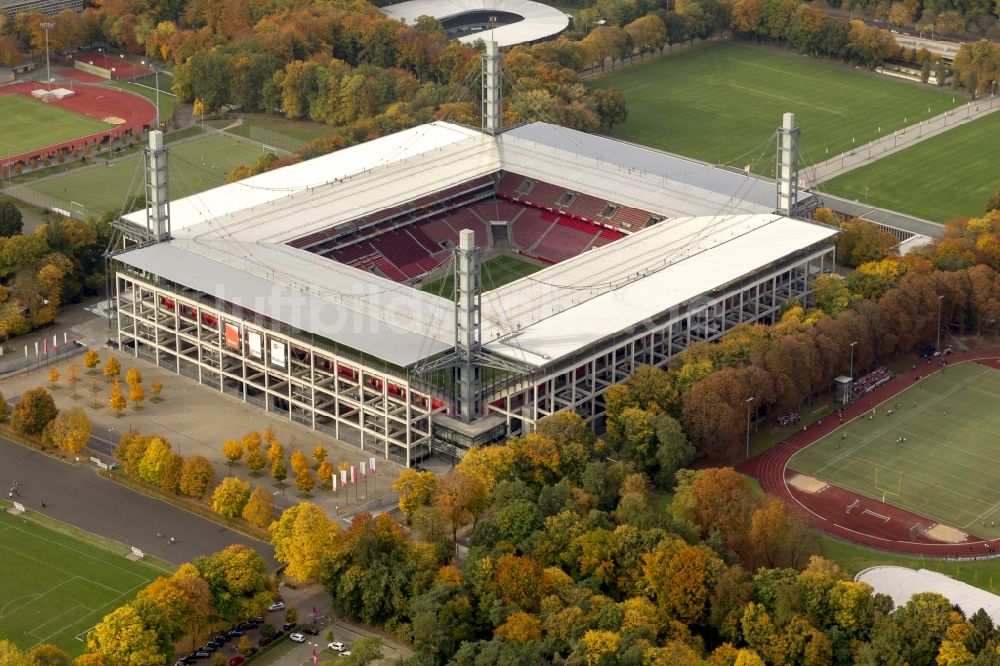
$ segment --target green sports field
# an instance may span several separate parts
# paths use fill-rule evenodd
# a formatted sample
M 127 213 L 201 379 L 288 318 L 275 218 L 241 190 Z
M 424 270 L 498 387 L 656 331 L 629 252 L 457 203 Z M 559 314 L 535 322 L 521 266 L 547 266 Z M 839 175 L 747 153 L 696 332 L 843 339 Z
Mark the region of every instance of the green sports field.
M 975 217 L 983 215 L 986 203 L 1000 184 L 996 159 L 1000 151 L 1000 113 L 993 114 L 951 130 L 864 167 L 858 168 L 822 184 L 821 189 L 834 194 L 943 223 L 959 217 Z
M 35 184 L 27 184 L 28 189 L 62 201 L 66 209 L 83 207 L 86 213 L 99 215 L 112 210 L 119 211 L 129 194 L 143 194 L 143 161 L 141 155 L 137 154 L 108 166 L 98 165 L 69 172 L 64 176 Z M 260 157 L 262 150 L 260 145 L 235 140 L 225 136 L 215 134 L 188 141 L 169 144 L 170 153 L 168 159 L 171 197 L 175 199 L 185 197 L 224 184 L 228 172 L 238 165 L 251 163 Z
M 756 173 L 771 175 L 774 167 L 774 132 L 784 112 L 794 112 L 801 131 L 800 148 L 802 164 L 816 163 L 850 149 L 854 140 L 858 146 L 889 132 L 920 121 L 965 102 L 961 97 L 917 85 L 883 78 L 820 59 L 806 59 L 793 54 L 753 48 L 732 43 L 710 43 L 597 77 L 591 84 L 596 87 L 616 87 L 625 94 L 629 120 L 612 131 L 616 137 L 713 163 L 730 163 L 738 168 L 749 162 Z
M 39 101 L 29 96 L 20 94 L 0 95 L 0 157 L 20 154 L 100 132 L 113 126 L 81 114 Z
M 133 597 L 139 589 L 159 575 L 169 575 L 169 571 L 157 569 L 149 563 L 128 561 L 124 556 L 128 548 L 122 545 L 117 553 L 30 520 L 13 516 L 0 510 L 0 569 L 3 573 L 3 582 L 0 586 L 0 638 L 11 640 L 25 651 L 40 643 L 51 643 L 76 656 L 84 651 L 86 633 L 110 611 Z
M 1000 496 L 996 464 L 1000 464 L 1000 371 L 974 363 L 962 363 L 927 377 L 877 410 L 873 420 L 862 416 L 793 456 L 788 467 L 880 501 L 885 492 L 886 501 L 960 530 L 987 538 L 1000 538 Z M 905 437 L 905 443 L 896 443 L 897 437 Z
M 483 261 L 481 273 L 484 291 L 488 291 L 540 270 L 543 266 L 509 255 L 499 255 Z M 454 275 L 448 275 L 420 286 L 420 290 L 450 298 L 454 289 Z

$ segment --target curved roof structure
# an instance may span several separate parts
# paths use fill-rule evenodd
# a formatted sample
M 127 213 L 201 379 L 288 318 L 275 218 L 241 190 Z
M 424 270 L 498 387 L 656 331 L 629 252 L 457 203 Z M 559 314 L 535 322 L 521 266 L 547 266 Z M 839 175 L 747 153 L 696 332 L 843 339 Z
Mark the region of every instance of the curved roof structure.
M 874 588 L 875 592 L 889 595 L 897 607 L 905 605 L 914 594 L 925 592 L 936 592 L 947 598 L 951 603 L 959 606 L 968 617 L 980 609 L 986 610 L 995 623 L 1000 621 L 1000 597 L 940 573 L 922 569 L 918 570 L 896 566 L 876 566 L 861 571 L 855 576 L 855 580 L 869 584 Z
M 566 29 L 569 23 L 569 17 L 558 9 L 530 0 L 412 0 L 381 8 L 387 15 L 412 25 L 421 16 L 431 16 L 443 22 L 465 14 L 479 14 L 495 12 L 520 16 L 522 20 L 490 30 L 475 30 L 456 37 L 461 42 L 472 43 L 480 39 L 492 39 L 502 47 L 535 42 L 556 36 Z

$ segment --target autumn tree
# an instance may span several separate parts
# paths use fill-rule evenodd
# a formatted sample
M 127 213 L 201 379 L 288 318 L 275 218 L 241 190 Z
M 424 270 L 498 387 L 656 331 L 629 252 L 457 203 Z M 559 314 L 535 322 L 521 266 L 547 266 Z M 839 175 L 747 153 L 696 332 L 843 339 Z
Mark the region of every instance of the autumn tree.
M 58 379 L 59 381 L 60 374 L 56 366 L 51 366 L 47 374 L 50 384 L 53 389 L 57 387 Z
M 295 450 L 291 455 L 290 460 L 290 466 L 293 472 L 297 473 L 301 470 L 309 470 L 310 466 L 308 457 L 299 450 Z
M 602 125 L 607 126 L 608 135 L 610 136 L 614 125 L 624 123 L 628 116 L 628 110 L 624 96 L 620 90 L 612 88 L 599 88 L 592 91 L 595 103 L 595 109 Z
M 295 486 L 301 494 L 307 494 L 315 487 L 316 481 L 307 463 L 305 467 L 301 467 L 295 471 Z
M 113 356 L 109 356 L 104 366 L 103 373 L 107 381 L 110 382 L 117 379 L 120 375 L 121 371 L 121 363 Z
M 72 391 L 72 397 L 74 398 L 78 397 L 77 388 L 80 378 L 81 370 L 80 365 L 74 362 L 68 364 L 66 369 L 67 373 L 67 379 L 70 384 Z
M 5 397 L 0 390 L 0 422 L 5 421 L 8 415 L 9 406 L 8 405 Z
M 253 617 L 263 614 L 273 599 L 265 562 L 258 553 L 248 546 L 239 544 L 229 546 L 224 550 L 207 557 L 198 557 L 193 563 L 203 579 L 207 582 L 212 594 L 215 614 L 225 622 L 232 623 L 241 618 Z
M 141 373 L 138 368 L 130 368 L 126 374 L 126 384 L 130 387 L 142 383 L 142 377 Z
M 275 515 L 272 496 L 268 491 L 260 486 L 256 486 L 245 506 L 242 512 L 242 517 L 249 523 L 258 527 L 267 527 L 274 519 Z
M 409 468 L 402 471 L 393 483 L 393 491 L 399 494 L 399 507 L 407 517 L 408 525 L 412 520 L 413 513 L 420 507 L 429 504 L 433 497 L 436 486 L 436 476 L 431 472 L 422 472 Z
M 141 383 L 135 383 L 129 386 L 129 399 L 133 404 L 133 408 L 138 411 L 141 407 L 141 403 L 145 400 L 145 392 Z
M 307 501 L 284 510 L 278 520 L 271 524 L 270 529 L 275 550 L 275 559 L 287 565 L 286 573 L 298 582 L 309 582 L 319 578 L 323 558 L 334 551 L 338 528 L 327 516 L 322 508 Z
M 287 469 L 283 459 L 281 458 L 277 458 L 272 461 L 271 468 L 271 476 L 277 485 L 281 485 L 287 477 Z
M 745 548 L 752 515 L 759 502 L 746 478 L 731 468 L 711 468 L 702 471 L 691 485 L 691 495 L 694 503 L 692 517 L 705 539 L 715 532 L 719 533 L 727 548 L 739 553 Z
M 138 477 L 151 484 L 158 486 L 162 484 L 164 474 L 170 462 L 173 452 L 168 442 L 160 436 L 154 435 L 150 437 L 138 467 Z
M 150 391 L 153 397 L 152 400 L 157 403 L 160 399 L 160 395 L 162 391 L 164 386 L 162 381 L 158 379 L 154 379 L 151 383 L 150 387 Z
M 203 497 L 214 481 L 215 474 L 211 463 L 204 456 L 192 455 L 185 460 L 182 470 L 179 489 L 186 495 L 199 498 Z
M 212 508 L 221 516 L 231 518 L 240 515 L 248 500 L 250 493 L 248 484 L 235 477 L 227 477 L 216 487 L 212 497 Z
M 330 486 L 334 471 L 332 464 L 328 461 L 324 460 L 319 466 L 317 470 L 317 476 L 318 482 L 324 486 Z
M 451 527 L 453 541 L 457 547 L 457 530 L 474 515 L 478 516 L 488 505 L 488 497 L 485 487 L 478 478 L 458 472 L 454 472 L 438 480 L 433 497 L 433 504 L 441 513 Z
M 14 429 L 25 434 L 36 436 L 41 434 L 45 428 L 58 414 L 58 410 L 50 393 L 45 388 L 36 388 L 25 391 L 11 413 L 11 424 Z
M 36 646 L 29 651 L 26 656 L 31 666 L 70 666 L 72 660 L 68 653 L 61 649 L 53 645 L 47 643 L 43 643 Z
M 146 626 L 136 608 L 130 604 L 125 604 L 104 617 L 87 635 L 87 648 L 89 652 L 97 654 L 114 664 L 129 664 L 129 666 L 162 666 L 167 656 L 158 650 L 158 638 L 155 630 Z
M 325 461 L 328 455 L 326 448 L 324 447 L 322 443 L 318 443 L 314 448 L 312 452 L 312 457 L 318 467 L 322 465 Z
M 817 548 L 815 536 L 804 521 L 790 512 L 786 503 L 778 498 L 770 497 L 764 506 L 753 513 L 747 538 L 748 548 L 744 558 L 749 564 L 748 569 L 753 570 L 759 567 L 778 568 L 802 568 Z
M 43 437 L 57 447 L 73 455 L 77 454 L 85 448 L 89 443 L 92 426 L 83 409 L 78 407 L 74 407 L 67 410 L 62 410 L 45 428 Z
M 264 441 L 268 446 L 267 453 L 266 455 L 269 462 L 273 465 L 276 460 L 283 460 L 285 453 L 284 447 L 280 442 L 273 438 L 273 431 L 271 431 L 272 434 L 270 438 L 265 436 Z
M 236 439 L 227 439 L 223 445 L 223 453 L 225 457 L 230 465 L 235 464 L 243 457 L 244 450 L 241 441 Z
M 123 394 L 120 380 L 116 379 L 115 378 L 108 401 L 109 406 L 115 413 L 116 417 L 120 417 L 122 412 L 127 406 L 125 398 Z
M 100 356 L 94 349 L 88 349 L 83 358 L 84 365 L 87 369 L 88 374 L 92 374 L 96 368 L 100 363 Z
M 711 596 L 716 582 L 725 570 L 725 565 L 711 549 L 702 545 L 692 546 L 679 539 L 663 541 L 654 551 L 643 555 L 643 581 L 650 596 L 665 615 L 684 624 L 700 624 L 707 616 Z

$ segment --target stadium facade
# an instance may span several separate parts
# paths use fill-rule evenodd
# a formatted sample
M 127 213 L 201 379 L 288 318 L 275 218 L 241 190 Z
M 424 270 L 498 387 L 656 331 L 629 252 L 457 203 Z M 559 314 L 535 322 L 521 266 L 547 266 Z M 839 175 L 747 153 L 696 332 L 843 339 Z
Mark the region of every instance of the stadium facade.
M 122 245 L 112 256 L 117 314 L 117 342 L 123 350 L 246 402 L 407 465 L 437 450 L 459 455 L 469 447 L 530 431 L 540 418 L 571 409 L 598 426 L 604 414 L 603 391 L 627 378 L 640 363 L 661 366 L 695 342 L 715 340 L 740 323 L 772 321 L 788 299 L 809 300 L 811 278 L 834 268 L 834 229 L 787 215 L 795 202 L 754 178 L 649 149 L 538 122 L 498 133 L 437 121 L 173 202 L 168 199 L 165 179 L 167 155 L 157 132 L 147 153 L 147 209 L 121 219 Z M 483 257 L 507 255 L 545 267 L 489 291 L 481 290 Z M 411 284 L 444 275 L 455 276 L 454 295 L 422 292 Z

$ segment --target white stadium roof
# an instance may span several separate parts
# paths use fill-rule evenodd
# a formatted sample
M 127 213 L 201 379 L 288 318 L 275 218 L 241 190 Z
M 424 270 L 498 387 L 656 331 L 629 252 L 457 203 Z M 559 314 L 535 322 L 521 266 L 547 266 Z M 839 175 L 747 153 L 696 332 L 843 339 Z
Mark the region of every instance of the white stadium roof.
M 524 19 L 516 23 L 497 27 L 491 31 L 472 32 L 457 39 L 462 42 L 469 43 L 488 38 L 503 47 L 524 43 L 530 43 L 552 37 L 559 34 L 566 29 L 569 23 L 569 17 L 558 9 L 530 0 L 412 0 L 381 8 L 390 17 L 413 25 L 420 16 L 430 16 L 442 21 L 465 13 L 497 11 L 519 15 Z
M 1000 624 L 1000 597 L 981 589 L 953 579 L 943 574 L 923 569 L 915 570 L 910 568 L 894 566 L 876 566 L 864 570 L 855 575 L 856 580 L 871 585 L 875 592 L 889 595 L 897 607 L 905 605 L 915 593 L 934 592 L 942 595 L 952 603 L 960 607 L 968 618 L 980 609 L 985 610 L 996 624 Z
M 754 179 L 667 154 L 547 124 L 527 125 L 493 137 L 467 127 L 438 121 L 171 202 L 172 240 L 119 253 L 116 260 L 319 336 L 332 339 L 400 366 L 410 366 L 454 345 L 454 315 L 452 302 L 287 244 L 293 240 L 503 170 L 580 191 L 670 218 L 631 236 L 550 267 L 483 295 L 483 343 L 496 352 L 541 367 L 802 249 L 833 237 L 835 229 L 772 214 Z M 125 216 L 124 220 L 145 228 L 145 210 Z

